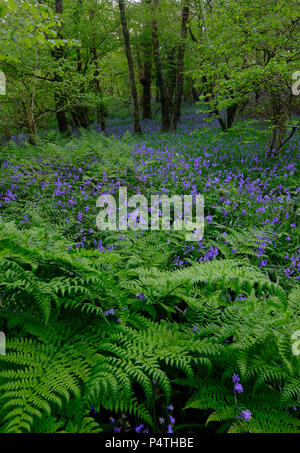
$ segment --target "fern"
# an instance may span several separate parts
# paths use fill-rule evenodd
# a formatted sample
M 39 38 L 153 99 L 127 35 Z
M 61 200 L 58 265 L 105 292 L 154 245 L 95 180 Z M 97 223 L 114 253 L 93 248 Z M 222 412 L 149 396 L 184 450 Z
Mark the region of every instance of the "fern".
M 67 251 L 65 239 L 59 233 L 47 233 L 38 229 L 20 231 L 12 224 L 0 225 L 0 261 L 1 323 L 7 334 L 7 354 L 0 357 L 0 428 L 2 432 L 98 432 L 102 429 L 98 419 L 90 414 L 90 406 L 96 408 L 98 414 L 108 411 L 147 423 L 153 430 L 157 429 L 155 414 L 176 398 L 180 398 L 180 405 L 205 420 L 207 425 L 216 424 L 216 431 L 241 432 L 298 432 L 299 424 L 291 409 L 297 405 L 300 397 L 299 358 L 292 353 L 292 335 L 299 327 L 298 287 L 288 293 L 278 284 L 273 282 L 262 272 L 244 260 L 227 259 L 193 264 L 183 269 L 166 271 L 165 267 L 172 254 L 172 247 L 164 254 L 162 246 L 164 236 L 151 243 L 151 236 L 145 235 L 135 239 L 129 234 L 125 246 L 117 239 L 117 248 L 104 254 L 88 250 Z M 232 381 L 233 373 L 239 373 L 245 391 L 235 400 Z M 251 419 L 246 423 L 240 416 L 240 411 L 246 408 L 252 413 Z M 142 257 L 142 251 L 149 251 L 149 256 Z

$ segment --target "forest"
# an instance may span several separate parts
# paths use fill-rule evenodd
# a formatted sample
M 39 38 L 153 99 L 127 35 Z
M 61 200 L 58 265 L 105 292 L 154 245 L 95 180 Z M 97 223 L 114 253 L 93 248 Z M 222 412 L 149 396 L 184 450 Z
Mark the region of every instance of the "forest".
M 259 433 L 300 434 L 300 254 L 299 231 L 300 57 L 300 5 L 296 0 L 0 0 L 0 433 L 24 434 L 97 433 L 101 435 L 174 434 L 178 435 Z

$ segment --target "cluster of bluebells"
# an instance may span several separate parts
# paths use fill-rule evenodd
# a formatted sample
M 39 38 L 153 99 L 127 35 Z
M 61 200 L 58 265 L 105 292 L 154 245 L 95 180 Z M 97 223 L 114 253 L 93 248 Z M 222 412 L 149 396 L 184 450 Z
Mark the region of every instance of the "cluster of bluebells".
M 29 211 L 22 211 L 19 221 L 22 228 L 30 228 L 32 221 L 30 210 L 45 205 L 55 220 L 72 229 L 69 250 L 78 248 L 93 249 L 102 254 L 117 249 L 116 243 L 107 245 L 99 232 L 95 230 L 96 200 L 101 194 L 117 195 L 120 186 L 125 185 L 135 193 L 141 193 L 141 187 L 159 189 L 161 194 L 205 194 L 206 226 L 205 238 L 197 243 L 183 244 L 180 253 L 177 249 L 172 263 L 177 267 L 188 266 L 190 261 L 207 262 L 218 259 L 221 253 L 219 249 L 210 239 L 210 233 L 218 223 L 228 229 L 234 225 L 257 228 L 253 262 L 262 270 L 267 270 L 276 264 L 272 258 L 275 254 L 280 263 L 278 268 L 287 279 L 300 279 L 300 249 L 296 247 L 297 236 L 293 200 L 299 192 L 299 188 L 290 190 L 290 177 L 295 178 L 297 141 L 291 140 L 286 148 L 276 160 L 267 159 L 261 143 L 243 144 L 237 137 L 226 142 L 222 139 L 211 142 L 190 133 L 204 125 L 202 116 L 191 112 L 184 112 L 177 132 L 162 137 L 159 133 L 160 126 L 154 119 L 143 122 L 144 135 L 136 140 L 131 156 L 138 181 L 132 184 L 127 181 L 127 169 L 119 167 L 113 177 L 108 177 L 106 173 L 89 176 L 96 164 L 101 164 L 100 159 L 91 152 L 75 162 L 66 163 L 58 157 L 55 162 L 32 157 L 32 164 L 25 168 L 11 160 L 2 160 L 0 187 L 0 206 L 4 220 L 15 217 L 14 206 L 24 200 L 29 203 Z M 175 425 L 174 407 L 170 405 L 164 408 L 164 417 L 158 417 L 159 425 L 168 433 L 172 433 Z M 133 430 L 137 433 L 149 433 L 149 427 L 143 423 L 128 427 L 125 422 L 116 421 L 112 416 L 113 432 L 118 433 Z M 121 136 L 133 126 L 125 122 L 121 125 L 117 118 L 109 121 L 106 134 Z M 232 378 L 235 401 L 243 394 L 244 388 L 238 375 L 234 374 Z M 121 317 L 117 318 L 115 308 L 109 308 L 103 312 L 108 319 L 121 323 Z M 248 423 L 252 416 L 249 409 L 240 408 L 238 417 Z M 146 295 L 140 291 L 135 297 L 141 301 L 146 301 Z M 245 295 L 239 294 L 235 300 L 241 302 L 248 300 Z M 233 257 L 239 253 L 238 247 L 231 247 Z M 200 329 L 196 326 L 192 326 L 193 337 Z M 223 234 L 226 245 L 230 244 L 225 230 Z M 285 248 L 286 254 L 277 252 L 280 246 Z M 97 415 L 97 410 L 90 405 L 91 414 Z M 234 338 L 230 337 L 224 342 L 232 343 Z M 268 230 L 268 235 L 261 233 L 261 229 Z M 120 239 L 126 240 L 126 232 Z M 16 315 L 21 312 L 13 310 Z M 277 185 L 278 176 L 281 182 Z
M 236 374 L 234 374 L 232 378 L 232 379 L 234 386 L 234 392 L 236 394 L 234 395 L 243 393 L 243 388 L 238 375 Z M 239 414 L 238 417 L 243 419 L 243 420 L 247 422 L 251 419 L 252 415 L 250 411 L 247 409 L 241 409 Z
M 116 310 L 114 308 L 110 308 L 112 309 L 105 310 L 104 313 L 106 317 L 114 316 L 116 314 Z M 121 317 L 118 317 L 116 321 L 119 323 L 121 323 L 122 319 L 121 321 Z
M 113 417 L 111 415 L 109 418 L 110 422 L 115 426 L 112 427 L 112 431 L 117 434 L 124 433 L 132 432 L 132 427 L 129 421 L 124 414 L 121 419 L 117 420 Z M 144 424 L 141 424 L 134 427 L 134 431 L 137 433 L 143 433 L 147 434 L 150 432 L 148 426 Z
M 234 299 L 236 300 L 234 301 L 246 301 L 247 299 L 247 297 L 242 295 L 240 295 Z
M 243 388 L 240 382 L 240 379 L 238 375 L 236 374 L 234 374 L 232 379 L 234 384 L 234 392 L 241 393 L 243 392 Z
M 143 424 L 141 424 L 136 427 L 135 428 L 136 433 L 149 433 L 149 429 L 147 425 L 146 426 Z
M 68 233 L 72 229 L 69 248 L 97 249 L 101 254 L 114 250 L 117 244 L 103 244 L 101 234 L 94 230 L 97 212 L 95 205 L 98 197 L 105 194 L 116 195 L 120 186 L 124 185 L 137 194 L 142 192 L 141 186 L 160 190 L 161 194 L 187 194 L 192 195 L 205 194 L 206 225 L 205 240 L 198 244 L 184 244 L 181 251 L 177 251 L 172 261 L 176 267 L 189 266 L 190 259 L 207 262 L 219 258 L 220 250 L 210 241 L 209 233 L 217 223 L 223 224 L 225 229 L 235 223 L 244 225 L 270 228 L 272 238 L 258 232 L 255 252 L 257 260 L 253 263 L 263 270 L 275 265 L 282 275 L 290 279 L 299 279 L 299 251 L 295 253 L 297 234 L 293 202 L 300 188 L 290 188 L 290 178 L 296 177 L 298 138 L 294 137 L 276 160 L 268 159 L 261 142 L 244 144 L 236 137 L 221 138 L 213 141 L 196 133 L 200 124 L 209 126 L 203 115 L 192 109 L 184 108 L 181 121 L 177 131 L 162 138 L 158 121 L 150 120 L 143 122 L 143 136 L 137 139 L 130 155 L 137 178 L 134 183 L 128 182 L 126 168 L 119 167 L 112 178 L 105 173 L 89 175 L 95 166 L 102 163 L 100 157 L 89 151 L 86 155 L 69 162 L 58 156 L 54 159 L 30 158 L 27 167 L 8 159 L 2 161 L 0 187 L 0 207 L 3 211 L 4 220 L 15 218 L 14 204 L 26 201 L 30 213 L 30 206 L 42 211 L 44 205 L 58 223 L 65 224 Z M 106 134 L 120 136 L 133 127 L 130 121 L 113 118 L 108 121 Z M 31 227 L 30 217 L 26 215 L 18 219 L 22 227 Z M 286 250 L 288 257 L 276 252 L 280 244 Z M 13 137 L 17 143 L 27 137 Z M 272 253 L 281 263 L 273 263 Z M 239 253 L 238 248 L 232 248 L 232 255 Z M 212 122 L 211 127 L 217 126 Z M 98 130 L 96 123 L 93 127 Z M 283 231 L 284 235 L 278 236 Z
M 166 407 L 166 416 L 158 418 L 159 423 L 166 432 L 170 434 L 173 433 L 173 429 L 176 421 L 173 415 L 174 408 L 171 404 Z M 132 429 L 129 423 L 124 424 L 123 420 L 116 421 L 115 417 L 110 417 L 110 422 L 114 424 L 113 429 L 112 427 L 114 433 L 128 432 L 132 430 Z M 150 432 L 147 424 L 141 423 L 133 428 L 135 432 L 139 434 L 142 433 L 146 434 Z M 154 380 L 153 382 L 155 385 L 156 383 Z
M 180 266 L 189 265 L 189 260 L 195 256 L 198 262 L 208 262 L 214 259 L 219 255 L 219 251 L 218 247 L 214 246 L 205 245 L 204 239 L 202 239 L 197 243 L 192 243 L 184 244 L 183 249 L 183 258 L 177 255 L 174 261 L 175 266 Z M 188 259 L 185 259 L 186 256 Z
M 290 147 L 280 159 L 275 162 L 266 159 L 264 151 L 259 143 L 248 145 L 232 140 L 232 147 L 228 148 L 229 143 L 201 144 L 201 154 L 198 149 L 197 136 L 186 138 L 177 133 L 172 135 L 163 141 L 158 134 L 147 138 L 135 148 L 134 156 L 138 163 L 135 168 L 140 172 L 140 181 L 154 187 L 156 183 L 163 184 L 162 192 L 167 193 L 171 190 L 177 193 L 200 194 L 209 194 L 212 199 L 212 203 L 208 205 L 206 197 L 206 208 L 211 214 L 206 216 L 206 224 L 209 225 L 215 218 L 225 226 L 242 217 L 246 220 L 249 226 L 257 225 L 280 229 L 284 221 L 289 233 L 284 240 L 288 243 L 296 238 L 294 222 L 290 222 L 291 212 L 286 209 L 287 201 L 292 201 L 291 190 L 282 183 L 274 187 L 276 177 L 283 174 L 286 181 L 296 173 L 296 163 L 294 159 L 297 142 L 290 143 Z M 219 252 L 215 247 L 208 244 L 208 250 L 203 257 L 202 250 L 196 250 L 195 245 L 184 245 L 183 255 L 177 255 L 174 261 L 175 266 L 185 266 L 189 264 L 184 255 L 196 257 L 198 261 L 208 261 L 217 257 Z M 277 244 L 276 237 L 271 238 L 258 235 L 256 252 L 258 258 L 269 251 L 276 253 Z M 264 256 L 257 263 L 258 267 L 263 268 L 270 264 L 270 259 Z M 284 274 L 297 278 L 293 271 L 288 268 Z M 237 189 L 237 196 L 230 193 L 231 188 Z M 232 248 L 232 254 L 238 253 L 238 248 Z M 285 164 L 288 158 L 290 164 Z
M 285 255 L 285 260 L 289 262 L 289 267 L 287 267 L 284 271 L 285 275 L 290 278 L 294 275 L 295 275 L 295 279 L 298 280 L 300 279 L 300 248 L 299 248 L 296 253 L 292 254 L 291 256 L 288 254 Z
M 159 421 L 160 425 L 165 425 L 167 429 L 167 433 L 173 433 L 173 429 L 176 421 L 172 413 L 173 413 L 174 409 L 173 405 L 172 404 L 166 407 L 167 414 L 166 417 L 159 417 Z
M 104 314 L 107 316 L 111 315 L 115 315 L 115 309 L 113 308 L 105 311 L 104 310 Z
M 90 410 L 93 415 L 97 415 L 98 411 L 91 405 L 90 406 Z

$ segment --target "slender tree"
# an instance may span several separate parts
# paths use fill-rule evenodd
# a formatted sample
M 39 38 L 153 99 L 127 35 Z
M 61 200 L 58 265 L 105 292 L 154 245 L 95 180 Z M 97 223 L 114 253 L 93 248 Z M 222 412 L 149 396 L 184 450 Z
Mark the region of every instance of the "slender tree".
M 68 131 L 68 125 L 66 115 L 64 108 L 65 100 L 64 96 L 58 91 L 62 91 L 57 88 L 54 95 L 56 108 L 56 115 L 59 131 L 63 133 Z M 62 52 L 63 52 L 62 48 L 56 48 L 52 52 L 52 57 L 56 60 L 58 65 L 62 57 Z M 55 11 L 58 15 L 63 13 L 63 0 L 55 0 Z M 62 81 L 62 77 L 56 72 L 54 77 L 59 86 Z M 61 37 L 60 31 L 57 37 Z
M 178 47 L 177 67 L 176 72 L 176 81 L 175 98 L 172 112 L 171 123 L 171 129 L 174 130 L 176 129 L 178 121 L 180 120 L 181 112 L 181 108 L 183 92 L 184 75 L 183 73 L 184 69 L 184 65 L 185 45 L 187 33 L 187 26 L 189 18 L 189 0 L 182 0 L 183 7 L 182 8 L 181 40 Z
M 126 19 L 125 7 L 124 0 L 118 0 L 122 28 L 125 46 L 126 55 L 128 64 L 130 83 L 132 101 L 133 109 L 134 125 L 134 129 L 135 133 L 141 133 L 141 128 L 139 118 L 139 111 L 137 91 L 136 87 L 134 69 L 132 56 L 130 42 L 130 38 L 129 31 Z
M 143 90 L 142 95 L 142 99 L 143 119 L 152 119 L 151 100 L 151 95 L 152 73 L 152 44 L 151 21 L 149 24 L 149 7 L 151 4 L 151 0 L 144 0 L 144 9 L 146 18 L 143 26 L 141 46 L 142 52 L 142 69 L 140 73 L 140 82 L 142 85 Z
M 160 52 L 160 45 L 158 29 L 157 16 L 159 5 L 159 0 L 153 0 L 152 7 L 152 30 L 153 48 L 154 60 L 156 75 L 156 82 L 159 89 L 160 97 L 161 108 L 162 122 L 162 131 L 165 132 L 169 131 L 170 127 L 170 101 L 168 93 L 167 85 L 164 77 L 163 70 L 162 60 Z

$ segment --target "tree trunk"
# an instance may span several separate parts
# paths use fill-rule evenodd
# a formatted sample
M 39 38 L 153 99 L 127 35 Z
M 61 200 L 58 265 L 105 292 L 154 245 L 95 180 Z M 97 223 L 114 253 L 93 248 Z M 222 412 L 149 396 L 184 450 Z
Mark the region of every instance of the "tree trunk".
M 36 145 L 37 143 L 37 129 L 35 120 L 34 116 L 31 111 L 28 111 L 28 116 L 26 120 L 26 124 L 28 132 L 29 135 L 28 140 L 31 145 Z
M 152 12 L 153 16 L 152 25 L 152 37 L 153 41 L 154 61 L 156 73 L 156 82 L 160 92 L 161 113 L 162 117 L 162 132 L 166 132 L 170 130 L 170 102 L 167 87 L 164 79 L 161 59 L 160 52 L 160 45 L 159 41 L 157 20 L 156 15 L 158 8 L 159 4 L 159 0 L 153 0 L 153 7 Z
M 300 123 L 300 122 L 292 128 L 290 135 L 284 140 L 285 134 L 287 130 L 287 123 L 291 118 L 292 113 L 295 103 L 295 96 L 291 93 L 287 97 L 286 101 L 282 100 L 279 93 L 276 92 L 271 95 L 273 115 L 273 123 L 274 127 L 273 131 L 271 144 L 268 150 L 268 155 L 278 154 L 283 145 L 291 139 L 295 133 Z
M 160 102 L 160 92 L 159 87 L 156 86 L 155 95 L 155 102 L 158 103 Z
M 61 111 L 57 111 L 56 115 L 58 126 L 59 131 L 62 133 L 64 133 L 68 131 L 68 125 L 65 111 L 63 110 Z M 56 93 L 55 95 L 55 99 L 56 109 L 62 108 L 64 103 L 62 98 Z
M 183 5 L 182 14 L 181 39 L 178 50 L 177 65 L 176 84 L 175 99 L 173 107 L 171 122 L 171 129 L 176 130 L 179 119 L 180 121 L 181 112 L 181 108 L 183 91 L 184 73 L 183 75 L 184 65 L 185 44 L 187 33 L 187 25 L 189 18 L 189 0 L 182 0 Z
M 234 104 L 227 109 L 226 114 L 227 119 L 226 124 L 226 130 L 231 128 L 233 124 L 234 120 L 235 119 L 238 108 L 238 104 Z
M 206 76 L 203 76 L 202 79 L 203 86 L 202 89 L 202 93 L 204 96 L 204 102 L 209 104 L 212 100 L 212 96 L 213 88 L 212 84 L 208 81 Z M 226 124 L 222 117 L 220 112 L 219 111 L 216 106 L 213 106 L 210 111 L 210 112 L 214 114 L 218 121 L 222 129 L 222 131 L 226 131 Z
M 151 78 L 152 62 L 150 61 L 145 61 L 144 66 L 144 76 L 142 80 L 141 81 L 143 88 L 142 104 L 143 110 L 143 119 L 151 119 L 152 117 L 151 100 Z
M 88 109 L 84 106 L 76 105 L 71 111 L 71 115 L 74 127 L 77 128 L 81 128 L 88 129 L 89 127 L 89 120 Z
M 94 78 L 95 94 L 102 98 L 102 92 L 99 79 L 100 74 L 99 63 L 98 59 L 99 57 L 96 46 L 95 36 L 92 36 L 93 42 L 91 49 L 92 60 L 95 65 Z M 103 102 L 98 102 L 96 106 L 96 115 L 97 123 L 101 125 L 101 130 L 105 132 L 106 126 L 106 118 L 107 114 L 105 106 Z M 93 21 L 95 16 L 97 3 L 98 0 L 94 0 L 94 4 L 90 11 L 90 20 Z
M 139 44 L 140 43 L 136 42 L 136 59 L 138 71 L 138 79 L 142 86 L 143 72 L 143 68 L 141 60 L 140 50 L 139 48 Z M 143 104 L 142 93 L 140 93 L 139 84 L 137 87 L 137 92 L 139 103 L 139 108 L 143 109 L 142 108 Z M 137 36 L 135 39 L 137 40 Z
M 133 61 L 131 52 L 129 31 L 128 28 L 126 18 L 124 0 L 118 0 L 122 28 L 124 40 L 127 59 L 129 71 L 130 84 L 132 101 L 133 107 L 134 125 L 134 129 L 135 133 L 141 133 L 141 129 L 139 119 L 139 110 L 137 93 L 135 79 Z
M 193 102 L 195 103 L 199 102 L 199 96 L 194 86 L 192 86 L 192 94 Z
M 89 115 L 89 109 L 86 105 L 82 105 L 81 102 L 82 102 L 80 98 L 79 99 L 79 103 L 78 100 L 74 106 L 73 106 L 71 110 L 71 114 L 73 122 L 75 125 L 75 127 L 81 128 L 88 129 L 90 124 Z M 82 63 L 81 54 L 79 49 L 77 49 L 77 73 L 82 73 Z M 84 88 L 81 84 L 79 87 L 79 93 L 84 95 Z
M 56 90 L 54 96 L 55 100 L 56 110 L 57 111 L 56 116 L 59 130 L 62 134 L 68 131 L 68 125 L 65 111 L 64 109 L 65 99 L 57 89 Z M 63 0 L 55 0 L 55 12 L 58 14 L 62 14 L 63 10 Z M 62 48 L 55 48 L 52 54 L 53 58 L 54 57 L 57 62 L 62 58 Z M 56 82 L 62 82 L 62 78 L 56 73 L 54 77 Z M 57 36 L 61 39 L 61 34 L 58 32 Z
M 5 127 L 4 130 L 4 134 L 6 143 L 8 143 L 11 139 L 11 133 L 8 127 Z
M 151 93 L 152 71 L 152 40 L 151 21 L 149 24 L 148 14 L 149 6 L 151 6 L 151 0 L 145 0 L 145 5 L 144 5 L 147 16 L 147 20 L 143 26 L 143 30 L 141 42 L 142 56 L 142 71 L 140 75 L 140 80 L 143 89 L 142 94 L 142 99 L 143 119 L 152 119 L 151 100 Z

